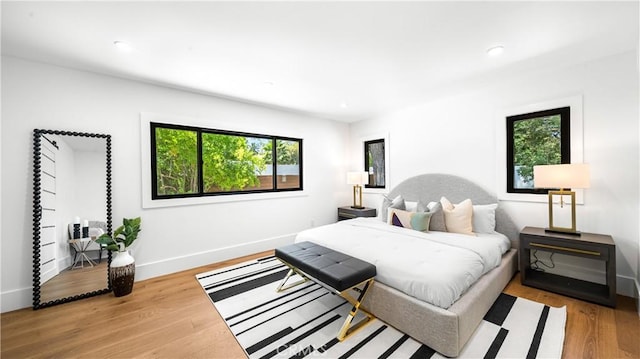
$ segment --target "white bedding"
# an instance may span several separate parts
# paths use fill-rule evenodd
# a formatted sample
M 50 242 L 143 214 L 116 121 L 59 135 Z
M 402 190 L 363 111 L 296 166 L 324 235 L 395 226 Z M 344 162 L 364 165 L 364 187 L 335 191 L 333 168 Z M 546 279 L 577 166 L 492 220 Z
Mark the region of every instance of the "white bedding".
M 507 237 L 499 233 L 473 236 L 434 231 L 426 233 L 390 225 L 373 218 L 356 218 L 306 230 L 298 233 L 295 242 L 310 241 L 375 264 L 377 271 L 376 280 L 416 298 L 445 309 L 452 305 L 478 278 L 500 264 L 502 255 L 510 248 L 510 242 Z

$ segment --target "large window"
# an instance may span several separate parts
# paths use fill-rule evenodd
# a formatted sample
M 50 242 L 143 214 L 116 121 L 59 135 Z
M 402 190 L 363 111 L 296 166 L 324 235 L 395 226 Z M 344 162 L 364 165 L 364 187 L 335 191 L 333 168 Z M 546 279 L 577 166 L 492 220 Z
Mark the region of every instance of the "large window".
M 385 188 L 386 177 L 385 166 L 385 139 L 374 139 L 376 140 L 364 141 L 364 156 L 365 172 L 369 172 L 369 183 L 364 187 L 369 188 Z
M 518 115 L 507 117 L 507 193 L 547 193 L 547 189 L 534 189 L 533 166 L 539 165 L 571 163 L 570 153 L 570 107 L 563 107 L 554 109 Z
M 302 190 L 302 140 L 298 139 L 256 134 L 250 134 L 166 124 L 152 122 L 150 126 L 152 191 L 152 199 L 162 199 L 245 193 Z

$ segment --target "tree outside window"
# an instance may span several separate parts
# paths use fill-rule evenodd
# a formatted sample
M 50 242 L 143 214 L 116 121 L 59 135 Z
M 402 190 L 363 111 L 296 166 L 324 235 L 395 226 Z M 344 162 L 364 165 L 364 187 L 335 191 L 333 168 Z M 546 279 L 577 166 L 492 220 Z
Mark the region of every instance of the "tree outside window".
M 205 193 L 214 193 L 255 189 L 261 188 L 258 175 L 265 169 L 266 165 L 264 148 L 266 143 L 271 141 L 267 139 L 212 133 L 202 133 L 202 152 L 204 189 Z M 273 187 L 270 183 L 264 189 L 272 189 Z
M 155 185 L 152 194 L 152 199 L 175 198 L 209 195 L 290 190 L 302 190 L 301 153 L 302 140 L 282 138 L 264 135 L 250 135 L 225 131 L 204 129 L 173 125 L 151 123 L 152 157 L 152 175 Z
M 533 166 L 553 164 L 570 163 L 570 128 L 569 107 L 560 108 L 507 117 L 507 193 L 546 193 L 547 189 L 534 189 Z
M 364 155 L 365 171 L 369 173 L 369 183 L 364 187 L 369 188 L 385 188 L 385 184 L 386 180 L 385 175 L 385 139 L 375 139 L 377 140 L 365 141 L 364 144 Z
M 188 130 L 169 128 L 156 128 L 151 130 L 155 133 L 155 166 L 157 174 L 155 177 L 156 188 L 153 192 L 161 195 L 195 194 L 199 192 L 198 175 L 197 132 L 192 130 Z

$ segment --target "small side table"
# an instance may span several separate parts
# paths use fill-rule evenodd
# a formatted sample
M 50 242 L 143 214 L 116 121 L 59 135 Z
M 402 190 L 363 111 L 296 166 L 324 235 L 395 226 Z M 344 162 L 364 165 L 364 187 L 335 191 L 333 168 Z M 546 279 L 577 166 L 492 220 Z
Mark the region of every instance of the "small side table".
M 338 207 L 338 221 L 350 219 L 360 217 L 377 217 L 377 212 L 375 208 L 365 208 L 361 209 L 353 208 L 349 206 Z
M 74 262 L 71 269 L 84 268 L 84 263 L 87 262 L 92 268 L 96 263 L 87 256 L 87 250 L 92 241 L 95 241 L 95 238 L 85 237 L 87 238 L 74 239 L 70 239 L 69 242 L 74 249 L 76 253 L 74 257 Z
M 583 233 L 579 236 L 551 232 L 547 232 L 543 228 L 531 227 L 525 227 L 520 234 L 520 269 L 521 281 L 523 285 L 534 287 L 612 307 L 616 307 L 616 253 L 615 244 L 611 236 L 607 235 L 588 233 Z M 606 273 L 606 285 L 536 270 L 531 268 L 530 257 L 531 250 L 537 250 L 604 261 Z

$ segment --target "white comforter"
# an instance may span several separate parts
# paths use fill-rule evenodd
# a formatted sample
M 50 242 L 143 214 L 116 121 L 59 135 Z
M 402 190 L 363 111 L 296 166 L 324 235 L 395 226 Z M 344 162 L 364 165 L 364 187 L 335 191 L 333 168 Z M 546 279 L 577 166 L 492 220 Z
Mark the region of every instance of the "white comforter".
M 295 242 L 310 241 L 375 264 L 377 271 L 376 280 L 416 298 L 445 309 L 449 307 L 480 277 L 500 264 L 502 255 L 511 247 L 507 237 L 499 233 L 473 236 L 434 231 L 426 233 L 389 225 L 374 218 L 356 218 L 306 230 L 297 235 Z

